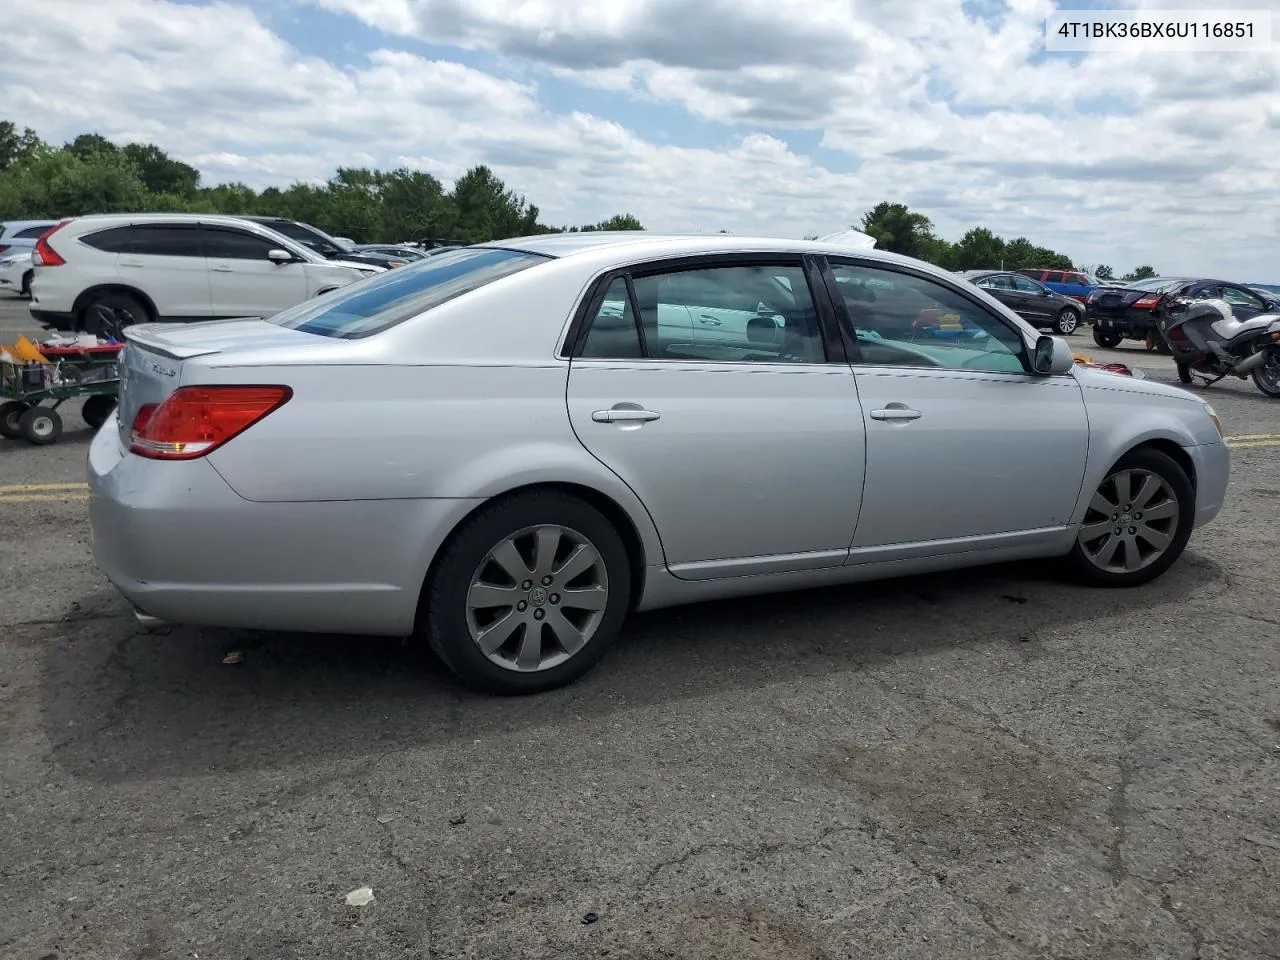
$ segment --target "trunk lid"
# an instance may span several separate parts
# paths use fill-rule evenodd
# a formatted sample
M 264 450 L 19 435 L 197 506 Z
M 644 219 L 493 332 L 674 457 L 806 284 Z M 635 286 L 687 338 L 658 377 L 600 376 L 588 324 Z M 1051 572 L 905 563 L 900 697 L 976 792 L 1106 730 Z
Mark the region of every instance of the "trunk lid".
M 1126 309 L 1144 296 L 1157 295 L 1157 291 L 1145 290 L 1138 290 L 1120 287 L 1098 287 L 1092 294 L 1090 299 L 1091 305 L 1100 310 L 1118 312 Z
M 257 318 L 207 321 L 179 324 L 148 323 L 128 327 L 124 332 L 126 344 L 121 356 L 118 407 L 120 441 L 127 447 L 133 422 L 139 409 L 146 404 L 159 404 L 183 383 L 184 367 L 193 359 L 215 355 L 235 357 L 277 348 L 294 348 L 305 345 L 324 346 L 340 342 L 282 327 Z

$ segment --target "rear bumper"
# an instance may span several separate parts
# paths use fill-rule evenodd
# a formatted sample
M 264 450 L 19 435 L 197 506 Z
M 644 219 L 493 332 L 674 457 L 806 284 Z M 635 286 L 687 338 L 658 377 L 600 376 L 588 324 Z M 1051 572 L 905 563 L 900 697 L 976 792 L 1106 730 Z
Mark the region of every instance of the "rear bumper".
M 123 452 L 114 415 L 96 435 L 89 450 L 88 467 L 93 557 L 106 577 L 130 602 L 150 616 L 169 622 L 232 628 L 405 636 L 413 630 L 421 586 L 432 557 L 452 528 L 481 501 L 445 499 L 268 503 L 248 501 L 237 495 L 207 461 L 157 462 Z
M 1131 314 L 1115 314 L 1102 312 L 1094 309 L 1086 309 L 1086 321 L 1100 331 L 1119 334 L 1128 338 L 1145 339 L 1149 333 L 1155 329 L 1154 319 L 1149 316 L 1135 316 Z
M 54 311 L 41 309 L 33 307 L 29 310 L 33 320 L 48 328 L 64 332 L 70 332 L 74 331 L 76 323 L 75 315 L 68 311 Z

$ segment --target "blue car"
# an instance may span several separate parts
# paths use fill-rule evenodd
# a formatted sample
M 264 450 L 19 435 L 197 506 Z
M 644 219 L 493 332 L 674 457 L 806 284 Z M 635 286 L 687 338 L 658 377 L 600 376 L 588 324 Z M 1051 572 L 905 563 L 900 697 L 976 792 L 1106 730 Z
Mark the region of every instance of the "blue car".
M 1016 272 L 1039 282 L 1051 290 L 1064 295 L 1083 304 L 1087 302 L 1088 296 L 1101 285 L 1096 279 L 1081 271 L 1034 268 L 1022 268 Z

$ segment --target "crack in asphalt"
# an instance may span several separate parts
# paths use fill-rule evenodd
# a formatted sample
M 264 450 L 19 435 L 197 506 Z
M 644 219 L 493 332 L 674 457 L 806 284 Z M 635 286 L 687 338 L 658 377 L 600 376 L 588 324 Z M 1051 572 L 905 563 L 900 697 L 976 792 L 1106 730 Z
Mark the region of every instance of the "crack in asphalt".
M 1119 763 L 1119 774 L 1118 783 L 1112 788 L 1108 814 L 1109 820 L 1113 833 L 1113 838 L 1108 853 L 1108 871 L 1113 887 L 1118 887 L 1128 875 L 1124 862 L 1123 850 L 1127 835 L 1127 821 L 1130 811 L 1127 793 L 1131 776 L 1131 763 L 1127 760 L 1122 758 Z

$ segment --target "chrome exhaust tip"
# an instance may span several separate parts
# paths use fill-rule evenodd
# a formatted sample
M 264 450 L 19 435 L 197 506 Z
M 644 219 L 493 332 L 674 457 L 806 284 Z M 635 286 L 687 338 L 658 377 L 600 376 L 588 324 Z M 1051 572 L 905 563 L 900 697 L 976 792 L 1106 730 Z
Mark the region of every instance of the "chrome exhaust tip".
M 135 606 L 133 612 L 136 623 L 146 631 L 162 631 L 170 628 L 172 624 L 148 614 L 139 608 Z

